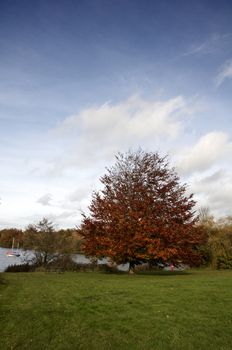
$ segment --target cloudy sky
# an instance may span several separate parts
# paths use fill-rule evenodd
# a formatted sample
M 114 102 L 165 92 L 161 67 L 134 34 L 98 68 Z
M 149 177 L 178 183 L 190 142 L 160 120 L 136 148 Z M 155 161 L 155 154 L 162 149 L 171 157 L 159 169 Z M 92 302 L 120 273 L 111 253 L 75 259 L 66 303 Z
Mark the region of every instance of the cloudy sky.
M 168 154 L 171 164 L 175 166 L 182 181 L 189 183 L 189 191 L 194 193 L 199 206 L 208 206 L 216 216 L 232 214 L 232 6 L 231 0 L 209 1 L 159 0 L 10 0 L 0 1 L 0 199 L 0 227 L 23 227 L 44 217 L 50 218 L 61 227 L 73 227 L 80 222 L 81 212 L 86 210 L 90 201 L 92 191 L 99 188 L 99 177 L 105 173 L 105 168 L 114 162 L 116 152 L 141 147 L 147 151 L 158 151 L 161 155 Z

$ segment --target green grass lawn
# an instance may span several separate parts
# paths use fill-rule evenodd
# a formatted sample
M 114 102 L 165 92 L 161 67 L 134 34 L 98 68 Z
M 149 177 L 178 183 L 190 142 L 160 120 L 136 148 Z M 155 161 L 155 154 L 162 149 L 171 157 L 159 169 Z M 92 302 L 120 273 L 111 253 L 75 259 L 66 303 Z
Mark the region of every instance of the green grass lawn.
M 93 349 L 106 350 L 114 349 L 121 350 L 146 350 L 174 349 L 193 350 L 201 349 L 207 350 L 232 349 L 232 271 L 195 270 L 188 274 L 178 275 L 117 275 L 94 273 L 14 273 L 4 274 L 5 284 L 0 284 L 0 349 L 36 349 L 40 350 L 51 349 L 80 349 L 89 350 Z

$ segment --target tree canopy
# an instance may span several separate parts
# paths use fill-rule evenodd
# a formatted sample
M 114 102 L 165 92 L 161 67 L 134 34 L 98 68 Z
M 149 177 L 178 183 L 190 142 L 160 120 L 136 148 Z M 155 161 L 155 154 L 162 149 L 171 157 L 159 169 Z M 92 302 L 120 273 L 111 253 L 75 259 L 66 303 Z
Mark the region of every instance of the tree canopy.
M 124 154 L 120 153 L 116 156 L 116 163 L 111 168 L 107 168 L 107 172 L 100 180 L 103 186 L 102 191 L 94 192 L 89 210 L 89 215 L 84 215 L 82 226 L 82 231 L 84 238 L 83 248 L 86 255 L 100 258 L 107 257 L 117 264 L 128 263 L 133 266 L 142 262 L 148 262 L 152 264 L 170 262 L 174 263 L 183 262 L 193 265 L 197 263 L 200 257 L 197 248 L 203 239 L 199 230 L 194 226 L 196 219 L 194 212 L 195 201 L 192 194 L 188 195 L 186 191 L 186 184 L 181 184 L 179 178 L 174 169 L 170 168 L 166 157 L 162 157 L 157 153 L 150 153 L 139 150 L 135 152 L 130 151 Z

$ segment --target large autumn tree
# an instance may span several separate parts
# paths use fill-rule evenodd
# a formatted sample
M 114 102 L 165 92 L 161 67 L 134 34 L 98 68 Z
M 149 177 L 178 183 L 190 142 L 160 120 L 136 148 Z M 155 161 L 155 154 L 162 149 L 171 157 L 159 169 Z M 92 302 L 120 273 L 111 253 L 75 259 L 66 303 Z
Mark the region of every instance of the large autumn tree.
M 129 263 L 131 267 L 142 262 L 153 264 L 169 262 L 175 263 L 182 262 L 192 265 L 197 264 L 200 258 L 197 247 L 202 241 L 202 234 L 195 228 L 194 201 L 191 195 L 186 194 L 186 184 L 181 184 L 179 178 L 174 169 L 170 168 L 166 157 L 162 157 L 157 153 L 148 153 L 138 149 L 137 153 L 130 151 L 124 154 L 118 153 L 115 165 L 107 169 L 107 173 L 100 180 L 104 188 L 99 192 L 94 192 L 91 204 L 89 208 L 90 212 L 88 216 L 84 215 L 82 226 L 82 231 L 84 238 L 83 248 L 87 256 L 91 256 L 99 258 L 107 257 L 117 264 Z

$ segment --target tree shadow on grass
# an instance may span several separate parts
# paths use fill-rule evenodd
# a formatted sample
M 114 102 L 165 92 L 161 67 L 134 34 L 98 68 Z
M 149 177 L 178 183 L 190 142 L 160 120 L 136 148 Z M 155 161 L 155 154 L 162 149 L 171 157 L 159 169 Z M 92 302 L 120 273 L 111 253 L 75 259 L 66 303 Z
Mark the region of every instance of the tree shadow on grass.
M 139 271 L 134 273 L 137 275 L 147 275 L 164 276 L 179 276 L 183 275 L 184 276 L 193 274 L 192 273 L 192 272 L 188 270 L 177 271 L 173 271 L 157 270 L 149 270 L 145 271 Z
M 2 277 L 2 273 L 0 273 L 0 285 L 4 285 L 7 284 L 7 283 L 3 276 Z

